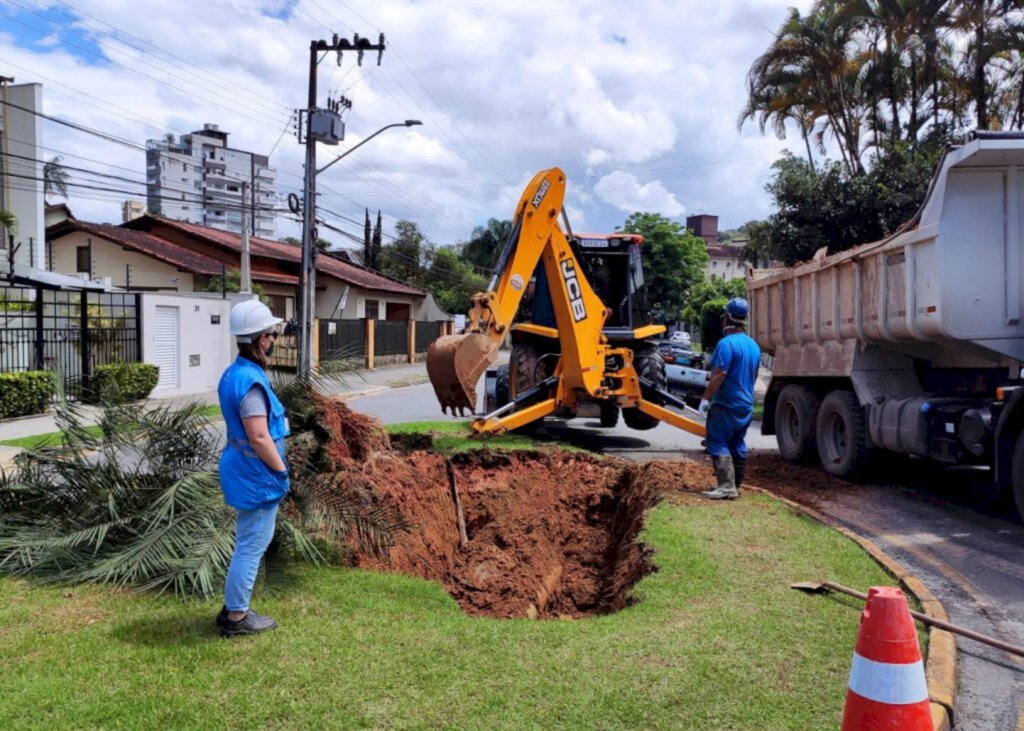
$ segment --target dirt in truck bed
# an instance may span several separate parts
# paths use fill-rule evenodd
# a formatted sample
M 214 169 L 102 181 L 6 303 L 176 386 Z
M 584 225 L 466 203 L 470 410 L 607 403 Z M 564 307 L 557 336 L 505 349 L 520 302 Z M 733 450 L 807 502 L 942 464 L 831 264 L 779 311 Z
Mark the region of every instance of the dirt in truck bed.
M 576 618 L 617 611 L 629 603 L 632 586 L 653 570 L 649 549 L 637 540 L 646 510 L 667 495 L 675 502 L 700 500 L 692 494 L 711 486 L 712 472 L 705 460 L 681 456 L 680 461 L 639 463 L 576 452 L 471 450 L 447 457 L 427 449 L 429 440 L 402 439 L 402 447 L 391 448 L 381 425 L 371 418 L 351 411 L 343 403 L 324 399 L 320 405 L 321 445 L 342 484 L 361 486 L 370 500 L 407 526 L 395 536 L 386 558 L 355 550 L 352 561 L 360 567 L 414 575 L 440 582 L 467 613 L 497 617 Z M 786 492 L 794 469 L 768 455 L 752 455 L 749 482 Z M 810 469 L 798 472 L 805 503 L 809 486 L 829 479 Z M 461 543 L 456 496 L 463 513 L 467 543 Z

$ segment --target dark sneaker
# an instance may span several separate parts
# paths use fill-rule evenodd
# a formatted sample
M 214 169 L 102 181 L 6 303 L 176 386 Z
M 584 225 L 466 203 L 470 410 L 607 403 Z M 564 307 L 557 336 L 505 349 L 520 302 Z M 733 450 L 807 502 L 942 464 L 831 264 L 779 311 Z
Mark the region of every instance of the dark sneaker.
M 227 623 L 228 619 L 228 611 L 225 605 L 216 617 L 215 622 L 216 627 L 221 628 Z
M 231 637 L 243 635 L 256 634 L 277 628 L 277 625 L 273 619 L 258 614 L 250 610 L 241 620 L 234 622 L 225 617 L 224 623 L 221 627 L 221 635 L 224 637 Z

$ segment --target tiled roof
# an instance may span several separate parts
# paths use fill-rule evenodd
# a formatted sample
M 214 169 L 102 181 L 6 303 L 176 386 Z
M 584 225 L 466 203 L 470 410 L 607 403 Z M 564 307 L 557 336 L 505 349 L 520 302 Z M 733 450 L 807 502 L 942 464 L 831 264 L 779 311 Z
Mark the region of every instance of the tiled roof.
M 403 282 L 395 280 L 360 266 L 344 262 L 329 256 L 317 256 L 317 271 L 353 285 L 369 290 L 425 297 L 426 291 Z M 196 224 L 154 216 L 145 216 L 130 223 L 136 226 L 145 225 L 146 219 L 200 238 L 235 252 L 241 250 L 241 235 Z M 301 262 L 301 251 L 299 247 L 290 244 L 254 237 L 250 237 L 250 250 L 253 255 L 290 262 Z
M 75 220 L 70 220 L 50 229 L 61 232 L 82 231 L 111 241 L 125 248 L 141 253 L 188 272 L 210 275 L 219 275 L 222 270 L 221 262 L 211 257 L 190 250 L 143 231 L 129 229 L 109 224 L 96 224 Z
M 706 247 L 709 257 L 714 258 L 719 258 L 740 259 L 742 256 L 742 251 L 741 247 L 716 246 L 710 245 Z

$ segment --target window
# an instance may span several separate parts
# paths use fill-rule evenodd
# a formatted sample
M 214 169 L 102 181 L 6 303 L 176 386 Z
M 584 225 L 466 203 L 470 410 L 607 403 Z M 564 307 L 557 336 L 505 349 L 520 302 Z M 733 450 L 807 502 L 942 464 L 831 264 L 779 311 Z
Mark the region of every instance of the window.
M 378 319 L 379 313 L 379 304 L 377 300 L 365 300 L 365 317 L 368 319 Z
M 269 307 L 273 315 L 278 318 L 287 319 L 287 303 L 289 298 L 283 295 L 269 295 Z
M 731 268 L 732 264 L 732 262 L 731 261 L 727 261 L 725 264 L 726 268 Z
M 91 265 L 90 246 L 78 246 L 76 254 L 76 271 L 78 272 L 91 273 Z
M 183 171 L 183 172 L 187 172 L 187 163 L 182 163 Z
M 717 268 L 718 266 L 718 261 L 714 260 L 710 263 L 713 268 Z

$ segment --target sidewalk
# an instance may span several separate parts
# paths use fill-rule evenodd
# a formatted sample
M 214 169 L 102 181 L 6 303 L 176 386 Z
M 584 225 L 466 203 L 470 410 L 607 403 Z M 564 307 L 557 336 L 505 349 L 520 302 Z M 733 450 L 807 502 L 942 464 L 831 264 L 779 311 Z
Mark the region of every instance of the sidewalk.
M 428 381 L 424 362 L 383 366 L 372 370 L 355 370 L 325 384 L 327 392 L 353 397 Z M 53 412 L 43 414 L 0 421 L 0 441 L 52 433 L 58 431 Z M 172 406 L 198 402 L 204 405 L 219 403 L 216 390 L 203 393 L 165 398 L 149 398 L 145 405 L 150 408 Z M 92 425 L 98 421 L 100 411 L 97 407 L 81 405 L 85 425 Z M 15 447 L 0 445 L 0 465 L 4 464 L 20 450 Z

